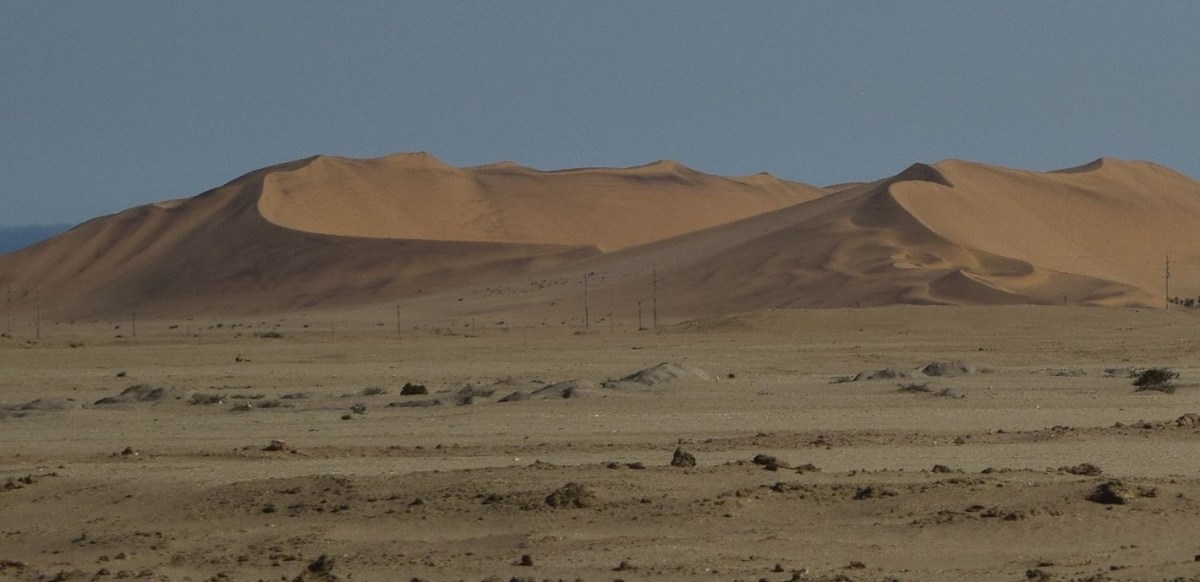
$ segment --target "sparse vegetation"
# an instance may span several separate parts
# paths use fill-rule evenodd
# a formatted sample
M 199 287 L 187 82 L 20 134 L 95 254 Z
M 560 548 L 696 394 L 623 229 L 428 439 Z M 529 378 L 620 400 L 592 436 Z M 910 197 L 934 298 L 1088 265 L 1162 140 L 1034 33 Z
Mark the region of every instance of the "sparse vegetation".
M 902 383 L 898 385 L 898 392 L 907 393 L 929 393 L 933 391 L 928 387 L 928 383 Z
M 1175 393 L 1174 379 L 1178 378 L 1179 374 L 1175 371 L 1168 368 L 1148 368 L 1138 372 L 1133 383 L 1137 391 L 1157 391 L 1170 394 Z
M 272 331 L 255 332 L 254 335 L 255 337 L 267 339 L 279 339 L 283 338 L 283 334 L 278 331 L 270 330 Z

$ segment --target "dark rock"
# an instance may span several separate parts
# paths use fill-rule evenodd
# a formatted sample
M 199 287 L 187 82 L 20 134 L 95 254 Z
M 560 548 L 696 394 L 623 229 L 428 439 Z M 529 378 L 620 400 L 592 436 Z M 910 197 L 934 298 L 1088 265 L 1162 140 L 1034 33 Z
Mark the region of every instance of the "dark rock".
M 1133 501 L 1137 496 L 1136 492 L 1127 487 L 1120 480 L 1110 480 L 1095 487 L 1092 491 L 1087 494 L 1085 498 L 1090 501 L 1107 505 L 1120 505 L 1127 504 Z
M 545 501 L 548 506 L 556 508 L 584 508 L 592 506 L 595 502 L 595 496 L 589 488 L 582 484 L 570 482 L 546 497 Z
M 685 451 L 681 448 L 676 448 L 669 464 L 674 467 L 696 467 L 696 459 L 694 455 Z

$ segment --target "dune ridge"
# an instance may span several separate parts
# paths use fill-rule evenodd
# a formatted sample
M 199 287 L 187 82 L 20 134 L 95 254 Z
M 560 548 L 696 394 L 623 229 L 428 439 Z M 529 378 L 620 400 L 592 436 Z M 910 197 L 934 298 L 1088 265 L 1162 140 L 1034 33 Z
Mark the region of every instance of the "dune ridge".
M 165 318 L 205 314 L 251 314 L 355 307 L 404 300 L 417 318 L 489 313 L 523 314 L 530 319 L 567 321 L 577 316 L 583 273 L 590 273 L 595 313 L 632 318 L 632 306 L 648 301 L 652 272 L 660 282 L 663 315 L 686 318 L 777 308 L 823 308 L 911 304 L 953 305 L 1044 304 L 1162 306 L 1162 260 L 1169 251 L 1178 265 L 1200 267 L 1200 183 L 1157 164 L 1103 158 L 1065 171 L 1033 172 L 957 160 L 913 165 L 887 178 L 820 189 L 762 174 L 731 178 L 709 175 L 666 160 L 626 169 L 594 168 L 541 171 L 506 162 L 456 169 L 426 154 L 399 154 L 369 161 L 317 156 L 258 170 L 195 197 L 147 205 L 92 220 L 52 240 L 0 258 L 0 285 L 13 285 L 17 311 L 40 303 L 47 314 L 64 320 L 134 312 Z M 1181 268 L 1172 281 L 1183 297 L 1200 293 L 1200 268 Z
M 543 172 L 509 162 L 460 169 L 448 165 L 427 154 L 419 153 L 364 160 L 319 156 L 298 167 L 272 173 L 265 181 L 258 208 L 267 221 L 300 231 L 357 237 L 595 246 L 606 251 L 642 244 L 757 214 L 819 197 L 823 192 L 811 186 L 766 178 L 726 178 L 701 173 L 674 161 L 662 160 L 631 168 L 584 168 Z

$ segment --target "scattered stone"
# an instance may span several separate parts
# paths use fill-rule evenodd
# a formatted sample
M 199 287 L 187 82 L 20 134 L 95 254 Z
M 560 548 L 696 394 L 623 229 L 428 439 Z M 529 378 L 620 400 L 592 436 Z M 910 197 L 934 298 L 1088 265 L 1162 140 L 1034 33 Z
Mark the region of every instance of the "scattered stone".
M 490 397 L 495 393 L 496 389 L 492 388 L 477 387 L 472 385 L 467 385 L 457 391 L 454 395 L 454 401 L 456 405 L 462 406 L 474 404 L 477 399 Z
M 898 384 L 898 388 L 897 391 L 903 393 L 928 393 L 932 392 L 932 389 L 928 387 L 928 382 L 923 382 L 921 383 L 904 383 Z
M 1050 573 L 1040 569 L 1028 569 L 1025 574 L 1027 579 L 1039 582 L 1048 582 L 1054 578 Z
M 499 399 L 498 402 L 504 403 L 513 402 L 518 402 L 528 400 L 530 397 L 530 393 L 523 391 L 515 391 Z
M 676 448 L 669 464 L 674 467 L 682 467 L 684 468 L 696 466 L 696 459 L 694 455 L 685 451 L 681 448 Z
M 146 384 L 139 384 L 127 388 L 118 395 L 103 398 L 95 402 L 96 405 L 105 405 L 141 402 L 155 402 L 167 400 L 183 400 L 191 397 L 192 391 L 186 388 L 153 386 Z
M 592 491 L 584 485 L 574 482 L 570 482 L 546 497 L 545 501 L 548 506 L 556 508 L 584 508 L 592 506 L 595 502 L 595 497 Z
M 290 446 L 285 441 L 276 439 L 271 441 L 267 446 L 262 449 L 263 451 L 274 452 L 286 452 L 291 450 Z
M 585 380 L 573 379 L 548 385 L 533 392 L 531 396 L 540 398 L 553 397 L 558 397 L 566 399 L 583 397 L 592 394 L 595 388 L 595 383 Z
M 752 459 L 753 464 L 762 466 L 765 470 L 776 471 L 782 468 L 786 469 L 791 467 L 787 463 L 779 460 L 774 456 L 762 454 L 756 454 Z
M 518 565 L 528 567 L 532 567 L 534 564 L 533 560 L 530 554 L 523 554 L 518 564 Z
M 618 566 L 613 571 L 627 571 L 634 570 L 637 568 L 626 560 L 622 560 Z
M 292 579 L 292 582 L 333 582 L 341 579 L 332 573 L 335 563 L 335 559 L 323 554 L 307 566 L 305 570 L 299 575 Z
M 400 402 L 394 402 L 387 404 L 387 407 L 398 408 L 415 408 L 434 407 L 443 405 L 442 401 L 438 399 L 429 399 L 425 400 L 420 400 Z
M 1200 413 L 1186 413 L 1175 420 L 1175 425 L 1179 427 L 1196 427 L 1200 426 Z
M 804 463 L 806 464 L 799 465 L 794 468 L 795 472 L 801 474 L 812 472 L 819 472 L 820 468 L 811 463 Z
M 989 366 L 978 364 L 972 362 L 956 361 L 947 362 L 943 361 L 933 361 L 919 368 L 919 372 L 927 376 L 935 377 L 969 375 L 995 372 L 994 369 Z
M 643 470 L 647 468 L 644 463 L 635 461 L 627 464 L 626 466 L 630 469 L 635 470 Z
M 406 382 L 402 388 L 400 393 L 402 396 L 421 395 L 425 395 L 429 394 L 428 389 L 423 385 Z
M 850 381 L 858 381 L 882 379 L 905 379 L 912 378 L 916 375 L 912 371 L 893 368 L 885 368 L 877 370 L 860 372 L 853 377 Z
M 854 496 L 854 500 L 862 500 L 882 498 L 893 497 L 899 495 L 899 492 L 889 487 L 872 485 L 868 485 L 858 489 Z
M 1086 476 L 1100 476 L 1103 472 L 1101 468 L 1090 463 L 1083 463 L 1073 466 L 1065 466 L 1058 469 L 1059 472 L 1073 475 Z
M 946 465 L 940 464 L 935 464 L 930 471 L 933 473 L 940 473 L 938 474 L 953 473 L 952 469 Z
M 1107 505 L 1123 505 L 1132 502 L 1137 496 L 1136 492 L 1127 487 L 1121 481 L 1113 479 L 1100 484 L 1091 491 L 1085 498 L 1090 501 Z

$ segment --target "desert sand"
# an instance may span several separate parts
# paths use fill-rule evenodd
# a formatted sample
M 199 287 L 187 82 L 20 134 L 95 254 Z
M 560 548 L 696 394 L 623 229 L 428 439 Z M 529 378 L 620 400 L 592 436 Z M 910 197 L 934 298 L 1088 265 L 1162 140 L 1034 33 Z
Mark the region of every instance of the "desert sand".
M 1163 580 L 1200 578 L 1200 544 L 1190 535 L 1200 511 L 1200 482 L 1196 462 L 1200 320 L 1189 312 L 1101 307 L 898 307 L 776 311 L 690 321 L 663 321 L 656 332 L 625 324 L 591 330 L 485 323 L 469 328 L 393 329 L 376 321 L 294 317 L 139 323 L 139 327 L 83 324 L 49 326 L 41 339 L 0 339 L 0 395 L 0 578 L 15 580 L 134 578 L 167 580 L 559 580 Z M 1166 365 L 1181 373 L 1175 393 L 1133 390 L 1130 369 Z M 671 466 L 677 448 L 695 457 L 695 466 Z
M 539 171 L 508 163 L 457 169 L 424 154 L 400 154 L 370 161 L 319 156 L 257 170 L 198 196 L 143 206 L 92 220 L 39 245 L 0 257 L 0 285 L 13 290 L 13 311 L 65 322 L 123 319 L 135 312 L 158 319 L 249 315 L 422 303 L 419 319 L 487 314 L 552 321 L 575 317 L 585 274 L 602 287 L 600 313 L 635 318 L 637 301 L 647 302 L 656 277 L 670 299 L 660 307 L 678 318 L 726 315 L 762 309 L 860 307 L 899 304 L 971 305 L 1000 304 L 1163 306 L 1166 258 L 1173 263 L 1172 296 L 1195 297 L 1200 285 L 1200 182 L 1151 163 L 1107 159 L 1058 172 L 1033 172 L 954 160 L 915 165 L 884 179 L 821 189 L 764 175 L 728 178 L 706 174 L 669 161 L 639 167 Z
M 315 157 L 257 170 L 195 197 L 142 206 L 87 222 L 63 235 L 0 258 L 0 286 L 10 290 L 0 348 L 0 579 L 23 580 L 909 580 L 1200 580 L 1200 484 L 1195 451 L 1200 438 L 1200 311 L 1165 301 L 1165 262 L 1172 258 L 1171 294 L 1190 299 L 1200 293 L 1200 183 L 1155 164 L 1107 159 L 1064 171 L 1034 172 L 954 160 L 912 166 L 884 179 L 819 188 L 764 175 L 720 178 L 667 161 L 637 167 L 542 171 L 507 163 L 457 169 L 421 153 L 372 160 Z M 1136 391 L 1134 377 L 1155 367 L 1179 373 L 1171 387 Z

